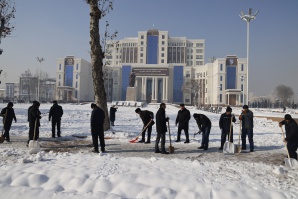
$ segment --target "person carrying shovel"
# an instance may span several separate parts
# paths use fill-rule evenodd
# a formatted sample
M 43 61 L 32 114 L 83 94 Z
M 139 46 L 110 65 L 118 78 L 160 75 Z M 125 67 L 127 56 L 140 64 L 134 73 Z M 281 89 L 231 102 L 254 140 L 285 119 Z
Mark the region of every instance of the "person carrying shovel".
M 296 153 L 298 146 L 298 126 L 295 120 L 293 119 L 292 118 L 290 114 L 286 114 L 283 121 L 279 122 L 279 127 L 282 127 L 282 125 L 285 125 L 286 136 L 284 140 L 284 142 L 286 142 L 290 158 L 296 159 L 297 161 L 297 151 Z
M 152 128 L 153 124 L 154 126 L 153 118 L 154 120 L 154 116 L 153 112 L 146 110 L 143 111 L 139 108 L 138 107 L 135 111 L 136 113 L 140 115 L 140 117 L 142 120 L 144 127 L 143 126 L 142 138 L 139 142 L 139 143 L 143 143 L 148 144 L 150 143 Z M 144 128 L 147 126 L 148 131 L 148 135 L 146 143 L 145 141 L 145 134 L 146 130 Z M 149 123 L 150 121 L 150 125 Z
M 253 152 L 254 150 L 253 133 L 253 126 L 254 128 L 253 119 L 253 113 L 250 109 L 249 111 L 248 105 L 244 105 L 243 108 L 241 115 L 239 116 L 239 120 L 243 121 L 242 122 L 242 132 L 241 136 L 242 142 L 242 146 L 241 150 L 246 150 L 246 136 L 248 136 L 248 138 L 250 145 L 250 152 Z
M 226 112 L 221 115 L 219 122 L 219 127 L 221 130 L 221 145 L 219 149 L 219 150 L 223 150 L 223 147 L 226 141 L 226 137 L 228 136 L 228 138 L 229 142 L 233 142 L 233 131 L 232 122 L 236 122 L 235 116 L 230 113 L 232 113 L 232 109 L 231 107 L 227 107 L 226 110 Z

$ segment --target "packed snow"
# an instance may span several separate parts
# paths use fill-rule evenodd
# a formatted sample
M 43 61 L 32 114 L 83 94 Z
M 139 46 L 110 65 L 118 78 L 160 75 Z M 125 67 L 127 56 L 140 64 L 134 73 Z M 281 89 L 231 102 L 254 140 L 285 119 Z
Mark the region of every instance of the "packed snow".
M 182 142 L 178 143 L 175 142 L 177 131 L 175 120 L 178 110 L 177 106 L 167 105 L 166 113 L 170 120 L 171 139 L 176 152 L 168 155 L 154 154 L 154 148 L 156 133 L 154 125 L 152 135 L 151 144 L 135 143 L 130 143 L 141 131 L 143 125 L 140 118 L 135 112 L 135 107 L 119 107 L 116 116 L 115 127 L 105 132 L 107 152 L 98 154 L 91 152 L 92 148 L 90 129 L 90 104 L 62 104 L 64 112 L 61 128 L 62 138 L 51 138 L 51 124 L 48 120 L 48 114 L 51 104 L 41 104 L 40 109 L 42 113 L 40 132 L 40 141 L 42 152 L 30 155 L 26 144 L 28 133 L 27 110 L 30 104 L 15 104 L 14 108 L 17 118 L 17 123 L 13 123 L 10 133 L 12 143 L 5 142 L 0 145 L 0 186 L 1 198 L 19 199 L 46 198 L 148 198 L 178 198 L 229 199 L 233 198 L 250 199 L 285 199 L 298 198 L 298 170 L 286 168 L 283 161 L 287 156 L 282 140 L 281 132 L 277 122 L 265 117 L 284 117 L 282 110 L 252 109 L 255 115 L 254 121 L 255 125 L 254 132 L 255 152 L 225 155 L 218 149 L 220 145 L 220 131 L 218 124 L 220 114 L 211 113 L 198 110 L 194 107 L 187 107 L 191 113 L 202 113 L 208 116 L 212 122 L 209 147 L 207 151 L 197 149 L 200 145 L 201 139 L 200 135 L 193 136 L 199 130 L 193 117 L 189 122 L 190 144 L 184 144 L 185 136 L 182 130 Z M 239 128 L 239 122 L 234 125 L 234 144 L 238 144 Z M 159 105 L 155 104 L 140 109 L 157 112 Z M 237 114 L 241 113 L 241 108 L 233 108 L 233 113 Z M 169 145 L 169 138 L 167 134 L 166 150 Z M 292 117 L 297 118 L 297 114 L 292 110 Z

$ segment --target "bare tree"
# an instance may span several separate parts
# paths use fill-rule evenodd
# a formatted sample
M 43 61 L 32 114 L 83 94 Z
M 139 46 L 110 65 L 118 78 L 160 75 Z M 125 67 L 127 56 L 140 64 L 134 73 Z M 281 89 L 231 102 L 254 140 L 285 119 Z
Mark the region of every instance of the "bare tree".
M 105 117 L 104 128 L 106 130 L 110 128 L 110 126 L 108 114 L 106 94 L 104 86 L 103 71 L 104 62 L 105 54 L 100 43 L 100 29 L 99 24 L 101 19 L 113 9 L 113 0 L 86 0 L 87 4 L 89 4 L 90 10 L 90 45 L 91 51 L 90 51 L 92 71 L 93 83 L 94 87 L 95 99 L 96 104 L 102 109 L 103 109 L 105 113 Z
M 282 102 L 284 106 L 289 106 L 291 102 L 290 103 L 290 99 L 292 99 L 294 95 L 293 89 L 291 87 L 281 84 L 276 87 L 274 91 L 274 96 L 275 94 L 276 98 Z
M 1 23 L 0 30 L 0 44 L 2 36 L 4 38 L 9 35 L 11 34 L 15 27 L 11 23 L 11 19 L 15 18 L 15 14 L 16 10 L 15 7 L 15 3 L 11 0 L 1 0 L 0 3 L 0 19 Z

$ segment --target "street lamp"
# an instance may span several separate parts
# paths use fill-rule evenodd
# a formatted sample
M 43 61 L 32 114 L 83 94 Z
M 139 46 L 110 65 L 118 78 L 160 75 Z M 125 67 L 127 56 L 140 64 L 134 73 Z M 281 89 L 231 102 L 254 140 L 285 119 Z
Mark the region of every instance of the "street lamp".
M 40 99 L 39 99 L 40 97 L 39 92 L 40 90 L 39 85 L 40 87 L 39 83 L 40 85 L 39 81 L 40 77 L 40 73 L 38 69 L 38 87 L 37 98 L 38 102 Z M 37 60 L 40 64 L 40 69 L 41 67 L 41 61 L 42 63 L 45 59 L 43 57 L 39 58 L 41 57 L 37 57 Z
M 248 103 L 248 74 L 249 58 L 249 27 L 250 21 L 255 19 L 257 14 L 259 11 L 258 9 L 254 15 L 252 15 L 252 8 L 249 8 L 248 14 L 246 16 L 241 10 L 241 15 L 239 15 L 242 21 L 243 20 L 247 22 L 247 83 L 246 81 L 247 85 L 246 84 L 247 88 L 247 94 L 246 98 L 247 98 L 246 102 Z M 243 101 L 244 103 L 244 98 Z
M 241 81 L 243 82 L 242 86 L 243 85 L 241 89 L 242 89 L 242 96 L 243 94 L 242 100 L 243 106 L 244 104 L 244 78 L 245 80 L 244 76 L 241 76 Z

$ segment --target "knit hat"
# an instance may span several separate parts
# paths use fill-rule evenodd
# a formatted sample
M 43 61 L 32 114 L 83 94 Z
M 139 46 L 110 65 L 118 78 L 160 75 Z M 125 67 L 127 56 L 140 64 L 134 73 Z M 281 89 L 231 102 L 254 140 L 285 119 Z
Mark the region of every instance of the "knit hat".
M 228 106 L 226 109 L 226 112 L 232 112 L 232 108 Z
M 291 120 L 292 118 L 290 114 L 286 114 L 284 117 L 285 120 Z
M 7 105 L 7 107 L 13 107 L 13 102 L 9 102 Z
M 134 110 L 136 111 L 134 112 L 138 113 L 142 110 L 139 108 L 138 108 Z
M 248 109 L 248 105 L 244 105 L 243 108 L 244 109 Z
M 91 106 L 91 108 L 94 108 L 98 106 L 94 103 L 92 103 Z
M 178 105 L 181 107 L 184 107 L 186 105 L 182 103 L 183 104 Z

